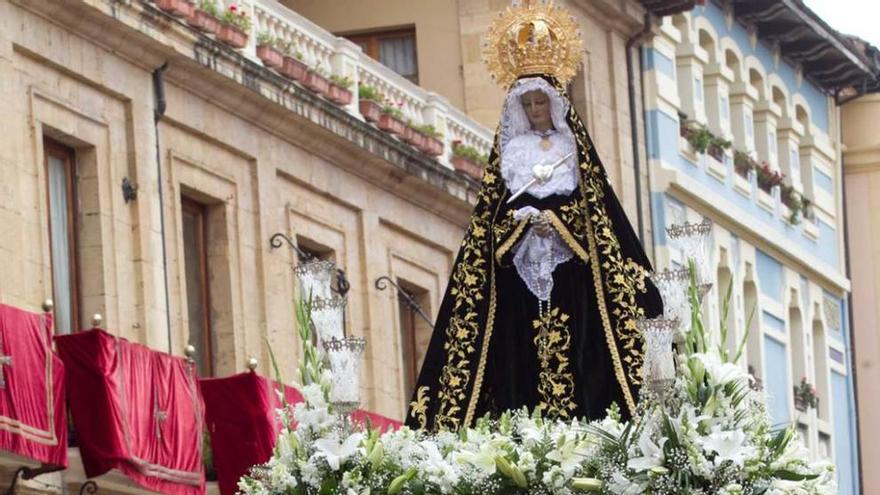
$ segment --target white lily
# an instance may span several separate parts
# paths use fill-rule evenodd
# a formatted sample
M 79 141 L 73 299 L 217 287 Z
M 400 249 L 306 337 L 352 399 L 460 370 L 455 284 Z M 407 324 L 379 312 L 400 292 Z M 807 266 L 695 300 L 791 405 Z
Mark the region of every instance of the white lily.
M 337 471 L 342 463 L 357 452 L 360 443 L 362 439 L 362 434 L 356 432 L 341 442 L 337 439 L 333 438 L 320 438 L 314 442 L 318 455 L 324 458 L 333 471 Z
M 639 438 L 638 443 L 639 448 L 643 455 L 639 457 L 632 458 L 627 462 L 627 467 L 638 472 L 642 472 L 658 466 L 663 466 L 664 461 L 663 445 L 667 439 L 662 440 L 659 445 L 651 439 L 652 430 L 645 428 L 642 432 Z
M 716 466 L 728 460 L 741 467 L 746 459 L 755 453 L 755 448 L 745 445 L 747 437 L 744 431 L 740 429 L 730 430 L 716 429 L 708 435 L 701 438 L 701 442 L 705 450 L 714 452 L 717 454 L 714 460 Z

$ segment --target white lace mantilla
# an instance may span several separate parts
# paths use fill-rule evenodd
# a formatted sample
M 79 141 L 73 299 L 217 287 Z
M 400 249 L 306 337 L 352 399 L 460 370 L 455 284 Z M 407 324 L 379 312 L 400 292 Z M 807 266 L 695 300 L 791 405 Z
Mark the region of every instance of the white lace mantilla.
M 555 88 L 542 78 L 526 78 L 516 82 L 508 94 L 502 115 L 501 126 L 501 174 L 510 192 L 517 191 L 534 178 L 534 166 L 539 165 L 548 165 L 571 153 L 576 151 L 575 141 L 565 119 L 570 103 Z M 518 273 L 530 291 L 542 302 L 549 301 L 553 286 L 553 273 L 556 267 L 572 258 L 573 254 L 558 232 L 551 228 L 547 236 L 538 235 L 534 227 L 530 227 L 513 249 L 514 255 L 513 261 Z M 551 146 L 546 150 L 541 147 L 542 137 L 533 131 L 520 99 L 523 94 L 535 90 L 543 91 L 550 98 L 550 111 L 555 131 L 549 135 Z M 526 194 L 536 198 L 544 198 L 553 194 L 569 195 L 577 186 L 577 159 L 575 154 L 556 168 L 549 180 L 532 185 Z M 526 206 L 513 213 L 517 220 L 542 214 L 532 206 Z
M 534 133 L 523 134 L 512 139 L 505 148 L 501 160 L 501 174 L 510 192 L 516 192 L 534 178 L 534 165 L 550 165 L 576 149 L 573 139 L 566 135 L 556 132 L 549 136 L 552 147 L 545 151 L 540 145 L 542 137 Z M 576 156 L 572 156 L 555 169 L 554 173 L 547 182 L 534 184 L 527 190 L 527 194 L 537 198 L 544 198 L 553 194 L 569 195 L 577 186 L 577 163 Z

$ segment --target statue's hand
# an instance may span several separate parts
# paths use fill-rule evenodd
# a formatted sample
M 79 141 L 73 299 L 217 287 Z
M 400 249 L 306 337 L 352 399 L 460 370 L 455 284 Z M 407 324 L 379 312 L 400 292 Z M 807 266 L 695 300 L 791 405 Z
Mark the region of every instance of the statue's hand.
M 536 234 L 542 237 L 548 237 L 553 232 L 553 228 L 548 218 L 542 213 L 535 215 L 531 217 L 532 228 Z

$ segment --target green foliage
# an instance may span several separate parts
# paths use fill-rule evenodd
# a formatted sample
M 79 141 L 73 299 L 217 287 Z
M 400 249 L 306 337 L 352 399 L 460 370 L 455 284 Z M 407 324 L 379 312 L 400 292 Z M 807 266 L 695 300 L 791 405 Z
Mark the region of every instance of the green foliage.
M 231 25 L 246 33 L 250 32 L 252 23 L 251 19 L 245 10 L 235 4 L 231 4 L 220 19 L 225 23 Z
M 342 76 L 334 74 L 330 76 L 330 80 L 336 85 L 346 89 L 348 89 L 353 85 L 353 81 L 347 76 Z
M 382 102 L 384 100 L 384 96 L 375 88 L 371 86 L 362 83 L 358 85 L 358 91 L 359 99 L 364 100 L 369 100 L 378 102 Z
M 219 8 L 217 4 L 216 0 L 201 0 L 198 4 L 198 8 L 203 11 L 215 17 L 219 17 Z
M 457 140 L 452 142 L 452 152 L 453 156 L 459 156 L 470 160 L 479 165 L 486 166 L 488 162 L 488 156 L 480 152 L 476 148 L 460 143 L 462 142 Z

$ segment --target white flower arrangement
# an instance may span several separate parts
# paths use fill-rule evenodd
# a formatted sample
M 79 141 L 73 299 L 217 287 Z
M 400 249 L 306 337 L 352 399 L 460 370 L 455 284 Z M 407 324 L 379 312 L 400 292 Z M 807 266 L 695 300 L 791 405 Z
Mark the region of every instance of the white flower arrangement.
M 773 432 L 761 395 L 750 388 L 748 376 L 724 348 L 707 346 L 693 277 L 690 292 L 693 317 L 685 344 L 678 349 L 676 383 L 663 399 L 643 390 L 635 421 L 623 421 L 616 405 L 609 409 L 607 418 L 597 421 L 559 421 L 522 410 L 509 412 L 496 419 L 482 418 L 472 428 L 433 434 L 403 428 L 381 434 L 376 430 L 345 432 L 328 401 L 330 379 L 310 341 L 308 310 L 298 312 L 305 359 L 298 372 L 305 401 L 279 412 L 286 425 L 291 417 L 298 423 L 297 429 L 285 428 L 280 434 L 272 458 L 238 482 L 241 494 L 260 495 L 535 494 L 568 494 L 587 492 L 621 495 L 651 494 L 796 495 L 836 493 L 832 466 L 826 462 L 811 462 L 793 427 Z

